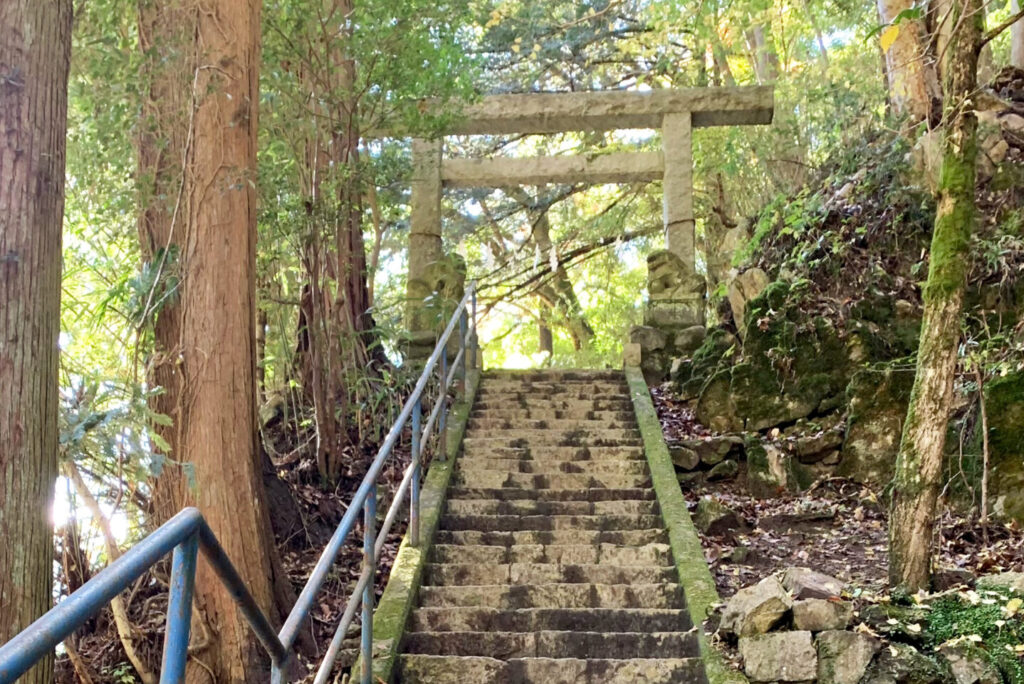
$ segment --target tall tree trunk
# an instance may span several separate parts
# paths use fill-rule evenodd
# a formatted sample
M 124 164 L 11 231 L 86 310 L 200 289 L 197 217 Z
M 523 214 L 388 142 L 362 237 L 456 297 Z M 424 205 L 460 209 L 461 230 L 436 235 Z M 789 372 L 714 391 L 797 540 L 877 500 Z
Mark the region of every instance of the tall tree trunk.
M 288 586 L 277 559 L 261 477 L 257 432 L 255 312 L 256 164 L 260 11 L 259 0 L 181 0 L 180 5 L 146 4 L 140 7 L 140 32 L 152 36 L 147 56 L 158 61 L 164 50 L 173 59 L 170 74 L 153 74 L 148 108 L 157 124 L 140 142 L 140 167 L 157 189 L 180 185 L 172 206 L 147 204 L 141 223 L 144 245 L 152 230 L 152 246 L 180 245 L 176 261 L 181 283 L 176 309 L 157 316 L 158 340 L 177 368 L 167 371 L 165 391 L 175 419 L 174 459 L 184 464 L 158 478 L 159 519 L 187 505 L 198 505 L 260 606 L 272 616 Z M 190 662 L 189 682 L 266 681 L 265 658 L 244 619 L 208 564 L 199 564 L 195 601 L 208 627 L 206 647 L 196 655 L 209 669 Z
M 67 115 L 67 88 L 70 58 L 72 7 L 71 0 L 7 0 L 0 4 L 0 147 L 0 540 L 0 643 L 7 642 L 52 606 L 53 530 L 50 517 L 57 466 L 58 342 L 60 319 L 61 254 Z M 53 681 L 53 659 L 48 656 L 19 681 L 40 684 Z
M 935 511 L 941 484 L 942 460 L 953 389 L 971 231 L 975 212 L 975 167 L 977 152 L 977 119 L 970 99 L 977 85 L 977 66 L 984 21 L 982 0 L 953 0 L 951 19 L 958 30 L 952 32 L 947 52 L 944 86 L 944 110 L 943 160 L 936 216 L 930 252 L 930 268 L 924 292 L 924 310 L 915 380 L 896 464 L 890 520 L 890 586 L 912 591 L 929 588 Z
M 913 123 L 932 119 L 933 104 L 939 99 L 941 93 L 936 69 L 932 57 L 927 50 L 927 39 L 924 22 L 915 20 L 902 20 L 897 26 L 898 31 L 894 41 L 885 52 L 888 87 L 891 104 L 896 115 L 907 115 Z M 884 25 L 894 22 L 899 14 L 913 6 L 913 0 L 876 0 L 880 20 Z

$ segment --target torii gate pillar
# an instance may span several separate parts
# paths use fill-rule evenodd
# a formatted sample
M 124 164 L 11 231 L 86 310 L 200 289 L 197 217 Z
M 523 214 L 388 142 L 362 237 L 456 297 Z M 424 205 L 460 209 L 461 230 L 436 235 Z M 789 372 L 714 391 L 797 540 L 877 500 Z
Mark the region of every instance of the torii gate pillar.
M 663 216 L 666 244 L 666 250 L 651 253 L 648 258 L 648 302 L 644 314 L 645 325 L 659 329 L 671 335 L 705 323 L 704 304 L 706 290 L 705 279 L 697 274 L 695 248 L 695 223 L 693 203 L 692 116 L 690 112 L 665 113 L 662 124 L 664 170 L 663 175 Z

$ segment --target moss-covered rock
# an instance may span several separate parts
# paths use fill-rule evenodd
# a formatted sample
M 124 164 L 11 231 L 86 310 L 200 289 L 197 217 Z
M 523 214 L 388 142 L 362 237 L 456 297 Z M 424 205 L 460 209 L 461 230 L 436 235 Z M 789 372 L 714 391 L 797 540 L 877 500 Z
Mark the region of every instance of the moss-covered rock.
M 855 373 L 847 389 L 848 425 L 843 447 L 843 455 L 837 473 L 861 483 L 885 486 L 891 479 L 914 378 L 914 370 L 883 365 L 865 369 Z
M 717 328 L 707 332 L 701 344 L 688 360 L 678 366 L 671 379 L 674 387 L 681 396 L 688 399 L 698 396 L 706 382 L 721 368 L 728 367 L 738 351 L 738 342 L 735 336 L 723 329 Z
M 746 486 L 751 495 L 758 498 L 768 498 L 777 496 L 785 491 L 796 492 L 805 490 L 815 481 L 813 470 L 799 462 L 795 456 L 770 444 L 765 444 L 757 435 L 747 435 L 744 446 L 747 457 Z
M 808 317 L 800 311 L 799 292 L 781 280 L 771 284 L 749 304 L 745 318 L 746 334 L 739 363 L 723 369 L 720 364 L 702 387 L 696 409 L 698 419 L 713 429 L 722 431 L 759 430 L 786 424 L 833 407 L 845 389 L 851 364 L 845 343 L 829 320 L 822 317 Z
M 1024 373 L 1020 371 L 989 382 L 986 386 L 985 397 L 989 429 L 990 467 L 990 479 L 998 509 L 1006 514 L 1019 520 L 1024 520 Z

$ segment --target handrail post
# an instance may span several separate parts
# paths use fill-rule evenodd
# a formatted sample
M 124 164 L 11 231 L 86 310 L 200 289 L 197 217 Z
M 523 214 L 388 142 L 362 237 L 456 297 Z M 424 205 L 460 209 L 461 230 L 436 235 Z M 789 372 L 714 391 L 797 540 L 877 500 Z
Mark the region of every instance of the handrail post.
M 161 674 L 160 684 L 177 684 L 185 680 L 190 632 L 191 612 L 194 589 L 199 537 L 198 531 L 193 533 L 184 541 L 175 547 L 172 556 L 172 564 Z
M 374 559 L 377 487 L 375 481 L 367 496 L 364 506 L 364 529 L 363 562 L 364 571 L 370 572 L 370 578 L 363 590 L 362 605 L 361 646 L 361 684 L 372 684 L 372 662 L 374 593 L 375 563 Z
M 448 357 L 447 348 L 444 348 L 440 357 L 439 371 L 440 373 L 440 390 L 437 401 L 442 402 L 438 422 L 438 451 L 437 456 L 442 461 L 447 460 L 447 432 L 446 428 L 447 408 L 447 387 L 448 365 Z
M 421 399 L 417 397 L 412 414 L 412 442 L 411 447 L 412 471 L 410 486 L 410 520 L 409 525 L 410 545 L 417 548 L 420 543 L 419 515 L 420 511 L 421 447 L 421 429 L 422 403 Z
M 468 369 L 466 354 L 466 337 L 468 325 L 468 316 L 467 311 L 463 308 L 459 318 L 459 340 L 460 366 L 458 374 L 460 378 L 460 390 L 464 395 L 467 384 L 467 367 Z
M 475 283 L 474 282 L 471 298 L 472 333 L 470 355 L 470 368 L 477 369 L 477 356 L 479 344 L 477 325 L 477 295 Z

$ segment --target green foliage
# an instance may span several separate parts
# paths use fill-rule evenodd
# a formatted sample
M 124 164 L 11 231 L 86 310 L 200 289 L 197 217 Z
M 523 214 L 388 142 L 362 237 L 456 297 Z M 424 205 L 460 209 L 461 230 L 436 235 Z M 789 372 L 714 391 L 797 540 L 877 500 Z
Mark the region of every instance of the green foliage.
M 1010 684 L 1024 684 L 1024 670 L 1018 649 L 1024 642 L 1024 618 L 1019 614 L 1020 600 L 1012 590 L 992 591 L 983 591 L 944 597 L 932 603 L 927 619 L 926 638 L 935 647 L 947 642 L 966 643 L 975 648 L 977 653 L 994 666 Z

